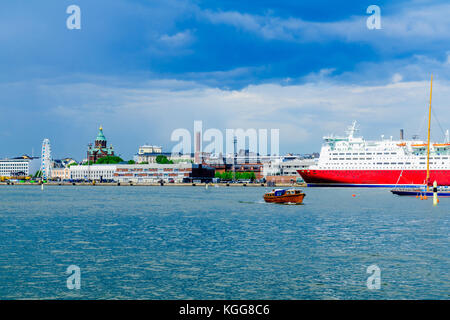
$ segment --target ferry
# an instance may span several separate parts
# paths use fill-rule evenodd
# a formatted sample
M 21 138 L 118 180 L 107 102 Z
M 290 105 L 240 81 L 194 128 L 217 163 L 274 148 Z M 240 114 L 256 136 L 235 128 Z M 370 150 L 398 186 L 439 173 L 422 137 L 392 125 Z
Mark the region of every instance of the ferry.
M 400 140 L 385 139 L 383 135 L 380 141 L 366 141 L 363 137 L 355 136 L 358 130 L 356 121 L 347 129 L 347 136 L 337 136 L 331 135 L 323 137 L 324 141 L 317 164 L 298 172 L 308 186 L 357 187 L 421 187 L 429 181 L 437 181 L 438 185 L 450 185 L 450 142 L 449 131 L 447 130 L 444 143 L 430 143 L 429 170 L 429 175 L 427 180 L 427 141 L 411 140 L 404 140 L 401 133 Z
M 305 195 L 301 190 L 293 189 L 275 189 L 270 192 L 265 194 L 263 197 L 265 201 L 265 202 L 274 203 L 287 203 L 300 204 L 302 203 L 305 196 Z

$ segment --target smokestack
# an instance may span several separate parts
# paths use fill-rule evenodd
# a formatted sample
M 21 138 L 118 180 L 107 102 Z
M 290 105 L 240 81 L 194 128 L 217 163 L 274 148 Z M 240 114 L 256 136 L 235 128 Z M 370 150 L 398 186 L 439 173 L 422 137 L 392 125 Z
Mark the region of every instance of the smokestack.
M 202 163 L 201 154 L 201 134 L 200 132 L 196 132 L 195 135 L 195 146 L 194 157 L 194 161 L 197 165 L 198 164 Z
M 402 129 L 400 129 L 400 140 L 404 140 L 404 130 Z

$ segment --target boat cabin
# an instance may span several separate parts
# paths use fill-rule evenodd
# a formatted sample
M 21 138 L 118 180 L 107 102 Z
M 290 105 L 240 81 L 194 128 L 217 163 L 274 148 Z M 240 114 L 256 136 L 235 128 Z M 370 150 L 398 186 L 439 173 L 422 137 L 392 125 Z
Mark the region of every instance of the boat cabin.
M 274 196 L 278 197 L 279 196 L 292 195 L 296 195 L 301 194 L 301 190 L 296 190 L 278 189 L 274 189 L 276 190 L 272 190 L 272 192 L 267 193 L 267 196 Z

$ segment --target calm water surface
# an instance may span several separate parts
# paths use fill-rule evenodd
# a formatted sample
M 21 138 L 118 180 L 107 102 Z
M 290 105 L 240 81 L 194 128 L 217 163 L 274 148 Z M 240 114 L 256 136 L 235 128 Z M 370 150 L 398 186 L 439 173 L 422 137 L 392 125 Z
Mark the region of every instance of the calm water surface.
M 289 299 L 450 299 L 450 234 L 450 199 L 441 199 L 439 206 L 433 208 L 432 202 L 392 196 L 388 189 L 304 189 L 307 194 L 303 205 L 266 204 L 261 200 L 266 188 L 224 187 L 205 189 L 201 187 L 120 187 L 47 186 L 43 192 L 36 186 L 0 186 L 0 299 Z M 66 269 L 70 264 L 81 267 L 81 290 L 68 290 L 66 286 Z M 366 268 L 375 263 L 381 270 L 381 290 L 368 290 Z

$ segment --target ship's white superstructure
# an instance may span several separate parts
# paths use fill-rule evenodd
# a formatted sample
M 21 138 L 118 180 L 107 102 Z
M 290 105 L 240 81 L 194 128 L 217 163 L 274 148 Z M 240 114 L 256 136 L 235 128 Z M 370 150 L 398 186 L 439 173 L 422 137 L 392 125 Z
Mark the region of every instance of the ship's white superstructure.
M 317 166 L 310 167 L 311 169 L 372 170 L 391 170 L 414 169 L 421 169 L 426 170 L 427 142 L 416 140 L 402 140 L 384 139 L 384 137 L 379 141 L 367 141 L 360 137 L 354 137 L 356 130 L 357 132 L 356 121 L 351 125 L 348 130 L 348 136 L 344 137 L 339 137 L 331 135 L 324 137 L 324 141 Z M 439 169 L 450 170 L 450 144 L 447 142 L 442 144 L 430 143 L 430 169 Z

